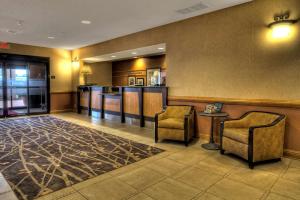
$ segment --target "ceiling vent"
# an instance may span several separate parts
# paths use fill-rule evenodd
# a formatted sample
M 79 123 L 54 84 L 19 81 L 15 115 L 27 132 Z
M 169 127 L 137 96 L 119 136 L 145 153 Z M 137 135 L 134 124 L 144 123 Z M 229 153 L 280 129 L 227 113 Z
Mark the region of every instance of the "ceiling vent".
M 192 6 L 186 8 L 180 9 L 175 12 L 177 12 L 181 14 L 187 14 L 201 10 L 203 10 L 207 8 L 208 8 L 208 6 L 202 3 L 197 3 L 199 4 L 196 4 Z

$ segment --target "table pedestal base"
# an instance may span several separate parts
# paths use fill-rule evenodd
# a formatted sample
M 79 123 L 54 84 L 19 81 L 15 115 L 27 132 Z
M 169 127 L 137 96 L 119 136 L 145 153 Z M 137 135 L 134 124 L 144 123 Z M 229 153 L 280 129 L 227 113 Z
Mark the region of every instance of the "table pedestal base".
M 215 143 L 208 143 L 200 145 L 205 149 L 210 150 L 219 150 L 219 145 Z

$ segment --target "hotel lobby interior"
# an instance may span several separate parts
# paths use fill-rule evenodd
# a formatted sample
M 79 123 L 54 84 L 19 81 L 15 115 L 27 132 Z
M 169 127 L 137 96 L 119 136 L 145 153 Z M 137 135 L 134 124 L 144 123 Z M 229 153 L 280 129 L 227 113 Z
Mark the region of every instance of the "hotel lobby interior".
M 300 200 L 300 0 L 151 0 L 108 1 L 102 0 L 1 0 L 0 13 L 0 200 L 226 200 Z

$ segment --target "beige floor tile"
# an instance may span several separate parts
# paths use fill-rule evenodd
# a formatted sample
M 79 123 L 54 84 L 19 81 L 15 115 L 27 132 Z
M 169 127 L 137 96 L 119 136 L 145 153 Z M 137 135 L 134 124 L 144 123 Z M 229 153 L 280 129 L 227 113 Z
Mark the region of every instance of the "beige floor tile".
M 287 171 L 283 174 L 282 178 L 290 180 L 295 182 L 300 183 L 300 168 L 293 168 L 289 167 Z
M 54 200 L 59 199 L 66 196 L 70 195 L 74 193 L 76 193 L 76 189 L 75 191 L 72 187 L 69 187 L 62 189 L 55 192 L 51 193 L 47 195 L 41 196 L 43 197 L 38 198 L 38 200 Z
M 255 200 L 259 199 L 263 196 L 264 192 L 263 191 L 239 182 L 228 179 L 224 179 L 219 182 L 208 189 L 208 192 L 222 198 L 229 200 L 241 200 L 239 199 L 248 200 Z
M 143 193 L 140 193 L 128 199 L 129 200 L 154 200 L 152 198 L 147 195 Z
M 129 198 L 134 195 L 138 193 L 135 189 L 116 178 L 112 178 L 99 183 L 94 184 L 88 187 L 84 188 L 78 191 L 84 196 L 84 197 L 90 200 L 119 200 Z
M 164 158 L 158 160 L 153 162 L 146 165 L 145 166 L 167 176 L 171 176 L 178 173 L 182 172 L 187 166 L 183 164 L 177 162 L 170 159 Z
M 237 169 L 233 169 L 229 175 L 228 174 L 227 178 L 241 182 L 242 182 L 253 187 L 264 190 L 269 189 L 276 181 L 278 177 L 274 174 L 266 171 L 260 170 L 255 169 L 253 170 L 246 168 L 235 168 Z
M 120 168 L 112 171 L 106 174 L 108 174 L 112 176 L 118 176 L 122 174 L 126 173 L 139 168 L 142 166 L 138 164 L 138 162 L 131 164 Z
M 0 194 L 0 200 L 18 200 L 14 193 L 11 191 L 9 192 L 8 192 Z
M 59 199 L 60 200 L 86 200 L 86 198 L 84 198 L 81 194 L 77 192 L 78 193 L 74 193 L 70 195 L 68 195 L 64 197 Z
M 106 174 L 103 174 L 94 178 L 89 179 L 85 181 L 79 183 L 72 186 L 75 190 L 79 190 L 81 189 L 89 186 L 102 181 L 108 179 L 112 177 L 112 176 L 108 174 L 110 173 L 104 173 Z
M 233 169 L 238 166 L 241 166 L 242 161 L 236 159 L 226 155 L 222 156 L 224 155 L 215 154 L 215 155 L 208 157 L 208 158 L 201 161 L 195 165 L 197 167 L 201 169 L 204 169 L 213 173 L 218 173 L 216 174 L 224 175 L 228 173 Z
M 189 148 L 170 155 L 167 158 L 183 164 L 188 165 L 192 165 L 197 163 L 206 158 L 211 154 L 207 153 L 206 153 L 200 150 L 196 149 Z
M 290 197 L 296 199 L 300 199 L 300 183 L 296 183 L 288 180 L 282 179 L 280 178 L 275 184 L 272 189 L 271 191 L 273 192 L 281 195 Z
M 300 160 L 292 160 L 290 166 L 290 167 L 295 168 L 300 168 Z
M 9 185 L 1 173 L 0 175 L 0 194 L 7 192 L 8 192 L 12 191 Z
M 196 168 L 191 168 L 182 173 L 177 179 L 178 180 L 201 190 L 205 190 L 222 179 L 224 177 L 215 173 L 209 172 L 202 169 Z
M 283 158 L 282 161 L 277 162 L 269 163 L 264 164 L 255 166 L 255 169 L 258 169 L 267 171 L 273 173 L 277 175 L 281 175 L 289 166 L 291 162 L 291 159 L 285 158 Z
M 274 193 L 270 193 L 265 200 L 294 200 L 286 196 L 282 196 Z
M 192 188 L 192 187 L 175 180 L 171 179 L 168 178 L 163 181 L 156 184 L 148 188 L 143 192 L 148 195 L 154 199 L 165 200 L 189 200 L 191 199 L 201 192 L 202 191 Z
M 117 176 L 120 180 L 130 185 L 136 189 L 138 190 L 142 190 L 149 186 L 154 184 L 164 179 L 165 176 L 151 169 L 145 167 L 141 167 L 141 168 L 136 169 L 128 172 L 124 174 Z
M 223 198 L 221 198 L 206 192 L 207 193 L 204 193 L 200 195 L 194 199 L 192 200 L 223 200 Z

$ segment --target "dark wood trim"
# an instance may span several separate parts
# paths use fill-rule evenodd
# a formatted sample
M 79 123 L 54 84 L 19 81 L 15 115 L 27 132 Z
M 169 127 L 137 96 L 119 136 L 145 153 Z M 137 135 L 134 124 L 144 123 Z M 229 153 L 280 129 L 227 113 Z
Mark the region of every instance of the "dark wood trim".
M 92 104 L 91 106 L 92 102 L 92 89 L 90 86 L 88 92 L 89 92 L 88 97 L 88 115 L 91 116 L 92 114 Z
M 102 94 L 100 94 L 101 100 L 100 109 L 101 107 L 101 118 L 104 119 L 105 117 L 105 112 L 104 108 L 105 100 L 105 96 Z
M 144 116 L 144 120 L 147 121 L 154 122 L 155 121 L 155 117 L 150 117 Z
M 144 127 L 145 125 L 144 117 L 143 106 L 144 108 L 143 103 L 143 94 L 144 88 L 142 87 L 140 88 L 139 89 L 139 95 L 138 93 L 139 99 L 139 107 L 140 123 L 140 127 Z
M 141 87 L 123 87 L 125 93 L 126 92 L 139 92 L 139 88 Z
M 124 113 L 125 117 L 133 118 L 136 119 L 140 119 L 140 115 L 132 114 L 128 113 Z
M 121 119 L 121 123 L 125 123 L 126 122 L 124 110 L 124 89 L 123 87 L 119 87 L 120 97 L 120 105 Z
M 184 142 L 186 147 L 187 147 L 189 142 L 189 137 L 188 139 L 189 135 L 189 118 L 190 117 L 186 116 L 184 118 Z
M 299 109 L 300 107 L 300 100 L 282 100 L 262 99 L 238 99 L 228 98 L 208 97 L 198 97 L 178 96 L 168 96 L 168 101 L 180 102 L 201 103 L 210 103 L 221 102 L 228 105 L 244 105 L 251 106 L 272 107 L 294 108 Z

